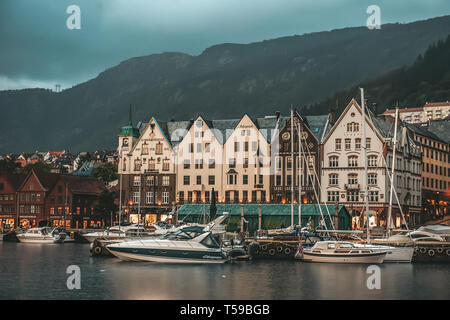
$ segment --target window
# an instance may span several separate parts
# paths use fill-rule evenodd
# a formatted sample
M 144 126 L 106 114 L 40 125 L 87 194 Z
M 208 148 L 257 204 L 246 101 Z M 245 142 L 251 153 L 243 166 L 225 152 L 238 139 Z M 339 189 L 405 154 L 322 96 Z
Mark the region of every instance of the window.
M 57 188 L 58 193 L 62 193 L 62 186 L 59 185 Z
M 254 141 L 252 143 L 252 151 L 257 151 L 257 143 L 258 142 Z
M 205 152 L 208 153 L 210 152 L 210 143 L 205 143 Z
M 205 202 L 208 202 L 206 203 L 210 202 L 210 191 L 205 191 Z
M 351 150 L 351 139 L 345 139 L 345 150 Z
M 140 176 L 136 175 L 135 177 L 134 175 L 133 186 L 140 186 Z
M 146 202 L 147 204 L 151 204 L 154 203 L 154 192 L 146 192 Z
M 201 143 L 197 143 L 197 153 L 201 153 L 202 151 L 202 144 Z
M 339 200 L 339 191 L 328 191 L 327 194 L 328 194 L 328 198 L 327 201 L 330 202 L 338 202 Z
M 329 185 L 338 185 L 338 174 L 330 174 L 329 177 Z
M 252 201 L 255 202 L 257 201 L 257 192 L 256 191 L 252 191 Z
M 234 152 L 239 152 L 239 142 L 234 142 Z
M 248 158 L 244 158 L 243 168 L 248 168 L 248 164 L 249 162 Z
M 231 168 L 235 168 L 236 164 L 236 160 L 234 158 L 230 158 L 229 161 L 229 167 Z
M 148 155 L 149 151 L 149 149 L 147 145 L 143 145 L 142 148 L 142 155 Z
M 356 138 L 355 141 L 355 150 L 360 150 L 361 148 L 361 138 Z
M 196 159 L 195 162 L 195 169 L 203 169 L 203 159 Z
M 52 207 L 50 209 L 50 215 L 54 215 L 55 213 L 55 209 L 56 208 Z
M 236 177 L 238 176 L 234 175 L 229 175 L 228 178 L 228 184 L 232 185 L 235 184 L 236 184 Z
M 281 170 L 281 157 L 277 156 L 275 159 L 275 163 L 276 167 L 275 169 L 277 170 Z
M 146 183 L 148 186 L 153 186 L 154 184 L 154 176 L 147 176 Z
M 197 175 L 196 178 L 196 183 L 197 185 L 201 185 L 202 184 L 201 180 L 202 180 L 200 175 Z
M 341 139 L 336 139 L 335 142 L 335 150 L 340 151 L 341 149 Z
M 160 142 L 156 144 L 156 148 L 155 152 L 157 155 L 161 155 L 163 152 L 163 144 Z
M 348 184 L 350 185 L 354 185 L 358 184 L 358 175 L 356 174 L 349 174 L 348 177 Z
M 366 138 L 366 147 L 367 149 L 371 149 L 371 138 Z
M 179 194 L 179 202 L 182 203 L 184 202 L 184 191 L 180 191 Z
M 371 185 L 377 185 L 377 174 L 375 173 L 369 173 L 368 176 L 368 184 Z
M 349 157 L 348 158 L 348 166 L 351 167 L 357 167 L 358 165 L 357 160 L 358 160 L 357 156 L 351 156 Z
M 213 159 L 209 159 L 209 168 L 211 169 L 215 168 L 215 160 Z
M 214 185 L 215 183 L 215 177 L 214 175 L 210 175 L 209 177 L 208 175 L 208 181 L 209 185 Z
M 162 179 L 162 185 L 165 186 L 169 186 L 170 184 L 170 177 L 168 176 L 163 176 Z
M 347 200 L 348 202 L 352 202 L 359 201 L 359 192 L 357 191 L 347 191 Z
M 141 161 L 140 159 L 136 159 L 134 162 L 134 171 L 140 171 L 141 169 Z
M 368 156 L 368 166 L 371 167 L 376 167 L 377 165 L 377 156 Z
M 248 202 L 248 191 L 243 191 L 243 202 Z
M 192 191 L 188 191 L 188 202 L 191 203 L 192 203 L 193 199 L 193 195 Z
M 249 151 L 249 143 L 250 142 L 246 141 L 244 143 L 244 151 L 247 152 Z
M 189 153 L 193 153 L 194 151 L 194 145 L 195 144 L 191 143 L 189 145 Z
M 184 160 L 184 169 L 189 169 L 190 167 L 190 160 Z
M 135 203 L 135 204 L 140 202 L 140 196 L 139 192 L 133 192 L 133 203 Z
M 338 157 L 336 156 L 330 156 L 329 159 L 329 166 L 332 167 L 338 167 Z
M 276 186 L 281 186 L 281 175 L 277 175 L 276 178 Z
M 379 198 L 378 195 L 378 191 L 369 191 L 369 201 L 374 202 L 378 202 Z
M 292 177 L 293 176 L 289 175 L 285 178 L 287 178 L 287 185 L 290 186 L 291 186 L 292 182 Z
M 183 184 L 186 185 L 190 185 L 190 176 L 184 176 L 183 179 Z
M 153 170 L 154 172 L 155 168 L 155 159 L 151 158 L 148 163 L 149 170 Z
M 168 159 L 164 159 L 163 162 L 163 166 L 162 170 L 165 171 L 169 171 L 170 165 L 170 163 Z
M 292 170 L 292 157 L 287 157 L 287 162 L 286 164 L 287 170 Z
M 164 204 L 168 204 L 169 202 L 169 192 L 162 192 L 162 203 Z

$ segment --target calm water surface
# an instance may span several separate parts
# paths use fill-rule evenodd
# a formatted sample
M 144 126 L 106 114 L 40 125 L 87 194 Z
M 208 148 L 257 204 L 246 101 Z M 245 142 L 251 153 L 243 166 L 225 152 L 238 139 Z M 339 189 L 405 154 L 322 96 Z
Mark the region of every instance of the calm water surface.
M 90 256 L 88 244 L 71 244 L 53 245 L 6 243 L 0 242 L 0 299 L 446 299 L 450 299 L 450 264 L 381 264 L 381 290 L 367 290 L 366 281 L 369 276 L 364 265 L 314 264 L 295 261 L 244 261 L 233 264 L 211 265 L 180 265 L 128 262 L 123 262 L 115 258 L 95 258 Z M 65 271 L 69 265 L 78 265 L 81 270 L 81 290 L 68 290 L 66 286 L 68 275 Z

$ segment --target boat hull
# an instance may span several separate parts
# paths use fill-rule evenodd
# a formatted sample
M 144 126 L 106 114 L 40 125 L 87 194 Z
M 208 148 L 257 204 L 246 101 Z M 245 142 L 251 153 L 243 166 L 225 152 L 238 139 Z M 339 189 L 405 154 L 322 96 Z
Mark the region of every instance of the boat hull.
M 356 254 L 352 255 L 344 254 L 332 254 L 312 253 L 304 251 L 300 259 L 306 262 L 329 263 L 350 263 L 373 264 L 378 264 L 383 263 L 387 252 L 381 252 L 366 254 Z
M 225 263 L 227 260 L 226 255 L 220 251 L 203 251 L 173 250 L 167 249 L 163 250 L 151 249 L 143 249 L 121 248 L 106 246 L 109 252 L 118 258 L 125 261 L 144 261 L 149 262 L 172 263 L 187 263 L 191 264 L 195 263 L 208 264 L 218 264 Z
M 18 235 L 17 237 L 20 243 L 31 243 L 42 244 L 46 244 L 59 243 L 54 241 L 56 240 L 52 238 L 38 238 L 22 237 Z

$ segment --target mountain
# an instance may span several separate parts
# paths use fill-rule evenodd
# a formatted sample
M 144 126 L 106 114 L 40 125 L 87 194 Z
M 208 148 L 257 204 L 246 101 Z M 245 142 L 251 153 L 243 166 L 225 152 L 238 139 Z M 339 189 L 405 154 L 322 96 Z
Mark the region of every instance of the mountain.
M 365 98 L 369 107 L 377 114 L 385 111 L 387 107 L 392 108 L 398 104 L 401 108 L 421 107 L 427 102 L 448 101 L 450 96 L 450 35 L 445 41 L 439 40 L 436 44 L 432 44 L 423 55 L 419 55 L 414 64 L 407 67 L 402 67 L 391 71 L 370 81 L 360 83 L 360 84 L 349 89 L 338 92 L 319 103 L 313 104 L 302 110 L 303 114 L 322 114 L 327 112 L 333 108 L 338 115 L 344 109 L 348 102 L 354 97 L 359 97 L 359 87 L 365 88 Z
M 386 24 L 379 30 L 370 30 L 365 27 L 350 28 L 281 38 L 248 44 L 223 44 L 210 47 L 197 57 L 181 53 L 164 53 L 130 59 L 101 73 L 94 79 L 58 93 L 42 89 L 0 91 L 0 153 L 55 149 L 68 149 L 73 151 L 116 148 L 118 128 L 127 123 L 128 107 L 132 103 L 134 110 L 134 118 L 147 122 L 150 116 L 155 116 L 162 120 L 179 119 L 192 119 L 198 112 L 210 118 L 226 118 L 239 117 L 246 112 L 255 116 L 274 114 L 277 109 L 286 114 L 292 103 L 296 108 L 321 101 L 332 94 L 381 75 L 390 70 L 412 64 L 419 54 L 423 54 L 429 45 L 447 37 L 450 32 L 450 15 L 406 24 Z

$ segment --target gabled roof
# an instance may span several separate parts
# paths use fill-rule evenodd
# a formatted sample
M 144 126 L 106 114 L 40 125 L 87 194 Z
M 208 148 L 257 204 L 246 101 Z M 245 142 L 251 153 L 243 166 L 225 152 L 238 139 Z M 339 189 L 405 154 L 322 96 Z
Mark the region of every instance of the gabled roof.
M 431 131 L 427 130 L 427 128 L 423 127 L 419 124 L 412 124 L 404 122 L 403 125 L 404 125 L 409 129 L 415 133 L 422 136 L 427 137 L 434 140 L 440 141 L 444 143 L 448 143 L 442 139 Z
M 27 175 L 25 179 L 23 180 L 18 189 L 19 190 L 21 190 L 25 184 L 33 174 L 37 179 L 41 186 L 44 190 L 49 191 L 54 186 L 58 179 L 60 175 L 59 174 L 42 172 L 40 171 L 36 172 L 32 169 Z
M 428 132 L 429 132 L 437 136 L 440 140 L 445 142 L 446 143 L 450 143 L 450 120 L 438 120 L 436 121 L 430 121 L 428 127 Z
M 104 183 L 100 179 L 69 175 L 60 175 L 60 180 L 64 182 L 67 186 L 70 191 L 75 194 L 79 194 L 98 195 L 104 191 L 105 189 Z

